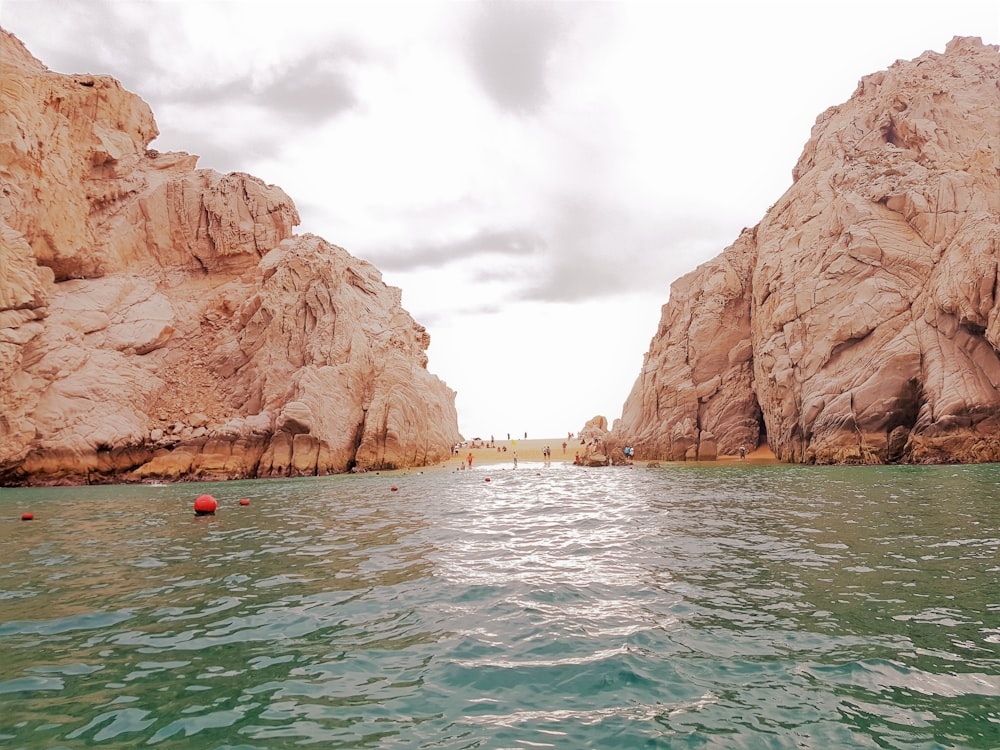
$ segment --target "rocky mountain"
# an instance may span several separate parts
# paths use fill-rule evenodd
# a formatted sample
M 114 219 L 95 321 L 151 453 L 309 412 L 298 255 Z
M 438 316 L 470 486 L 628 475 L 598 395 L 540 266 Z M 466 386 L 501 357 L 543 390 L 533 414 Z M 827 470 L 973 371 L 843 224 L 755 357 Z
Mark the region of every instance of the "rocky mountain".
M 929 52 L 863 78 L 849 101 L 821 113 L 793 173 L 793 184 L 754 228 L 746 230 L 720 255 L 674 283 L 638 378 L 612 431 L 615 442 L 634 444 L 637 457 L 652 459 L 710 459 L 767 441 L 780 460 L 806 463 L 979 462 L 1000 460 L 1000 300 L 998 296 L 998 258 L 1000 254 L 1000 49 L 973 38 L 954 38 L 943 53 Z
M 365 468 L 420 466 L 446 459 L 459 436 L 454 392 L 426 369 L 429 335 L 401 306 L 401 291 L 383 283 L 378 269 L 316 236 L 292 234 L 300 218 L 287 194 L 249 175 L 196 169 L 197 156 L 148 150 L 158 131 L 148 105 L 106 76 L 56 74 L 32 57 L 17 39 L 0 29 L 0 483 L 6 485 L 316 475 Z

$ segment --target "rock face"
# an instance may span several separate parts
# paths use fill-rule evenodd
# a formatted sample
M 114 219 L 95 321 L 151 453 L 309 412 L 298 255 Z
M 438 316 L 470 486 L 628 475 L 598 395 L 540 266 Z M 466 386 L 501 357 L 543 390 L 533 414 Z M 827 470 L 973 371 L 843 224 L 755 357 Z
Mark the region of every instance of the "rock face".
M 158 132 L 148 105 L 108 77 L 54 74 L 33 58 L 13 36 L 0 32 L 0 484 L 23 484 L 293 476 L 431 464 L 446 459 L 459 436 L 454 392 L 426 370 L 429 334 L 400 307 L 401 291 L 383 284 L 379 270 L 316 236 L 292 234 L 299 214 L 284 192 L 248 175 L 195 169 L 197 156 L 146 150 Z
M 864 78 L 850 100 L 821 114 L 793 174 L 794 183 L 754 229 L 747 230 L 719 256 L 674 283 L 640 375 L 612 432 L 615 443 L 632 442 L 639 457 L 676 460 L 710 458 L 767 441 L 780 460 L 811 463 L 975 462 L 1000 460 L 1000 306 L 997 289 L 1000 235 L 1000 50 L 977 39 L 955 38 L 943 54 L 931 52 Z
M 597 438 L 602 440 L 606 438 L 608 434 L 608 423 L 607 418 L 601 415 L 598 415 L 587 421 L 578 434 L 583 440 L 590 440 Z

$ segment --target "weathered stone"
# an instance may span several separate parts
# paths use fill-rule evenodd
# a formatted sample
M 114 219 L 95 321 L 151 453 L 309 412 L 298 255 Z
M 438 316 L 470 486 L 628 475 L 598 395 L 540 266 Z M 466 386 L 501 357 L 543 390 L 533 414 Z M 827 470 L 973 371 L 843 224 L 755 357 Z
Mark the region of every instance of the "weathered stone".
M 588 421 L 580 431 L 579 436 L 586 441 L 590 441 L 594 439 L 603 440 L 609 434 L 607 417 L 601 415 L 597 415 Z
M 0 211 L 0 484 L 32 484 L 278 476 L 343 472 L 355 467 L 419 466 L 446 460 L 459 435 L 454 392 L 426 369 L 429 334 L 400 307 L 401 291 L 384 284 L 377 269 L 316 236 L 292 234 L 299 214 L 286 193 L 249 175 L 196 169 L 197 156 L 148 150 L 158 131 L 148 106 L 108 77 L 59 75 L 35 60 L 14 37 L 0 29 L 0 162 L 4 187 Z
M 794 172 L 794 183 L 753 229 L 748 229 L 722 254 L 674 283 L 641 372 L 614 427 L 611 444 L 634 444 L 638 456 L 673 460 L 703 458 L 710 433 L 720 453 L 733 455 L 741 443 L 754 448 L 765 440 L 781 460 L 822 463 L 997 461 L 1000 418 L 1000 305 L 997 294 L 1000 247 L 1000 50 L 977 39 L 955 38 L 943 54 L 931 52 L 864 78 L 850 100 L 821 114 Z

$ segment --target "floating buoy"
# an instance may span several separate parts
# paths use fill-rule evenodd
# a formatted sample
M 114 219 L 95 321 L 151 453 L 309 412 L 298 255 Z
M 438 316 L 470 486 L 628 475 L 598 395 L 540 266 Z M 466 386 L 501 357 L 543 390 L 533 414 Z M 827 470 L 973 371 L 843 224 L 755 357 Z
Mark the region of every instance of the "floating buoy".
M 245 498 L 244 498 L 239 501 L 240 506 L 245 506 L 250 504 L 250 503 L 249 499 Z
M 26 512 L 21 515 L 21 520 L 23 521 L 27 521 L 34 520 L 34 516 L 31 512 Z
M 194 503 L 194 508 L 196 515 L 214 515 L 218 505 L 216 500 L 213 496 L 205 494 L 198 497 Z
M 491 481 L 490 477 L 486 477 L 485 480 L 485 482 L 489 482 Z
M 391 486 L 391 491 L 396 491 L 398 490 L 397 486 L 393 485 L 395 486 Z

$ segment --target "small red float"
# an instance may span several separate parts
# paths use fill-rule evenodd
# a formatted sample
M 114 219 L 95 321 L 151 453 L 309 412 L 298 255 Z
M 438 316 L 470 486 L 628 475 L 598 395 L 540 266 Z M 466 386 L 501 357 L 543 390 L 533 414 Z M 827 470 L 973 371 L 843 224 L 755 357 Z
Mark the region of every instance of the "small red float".
M 249 499 L 245 498 L 244 498 L 239 501 L 239 504 L 242 506 L 249 505 L 250 503 Z
M 200 495 L 195 501 L 194 508 L 196 515 L 214 515 L 218 505 L 216 500 L 212 495 Z
M 24 521 L 29 521 L 34 519 L 34 515 L 32 513 L 28 512 L 29 513 L 23 513 L 21 516 L 21 520 Z
M 391 486 L 391 491 L 396 491 L 398 490 L 397 486 Z

